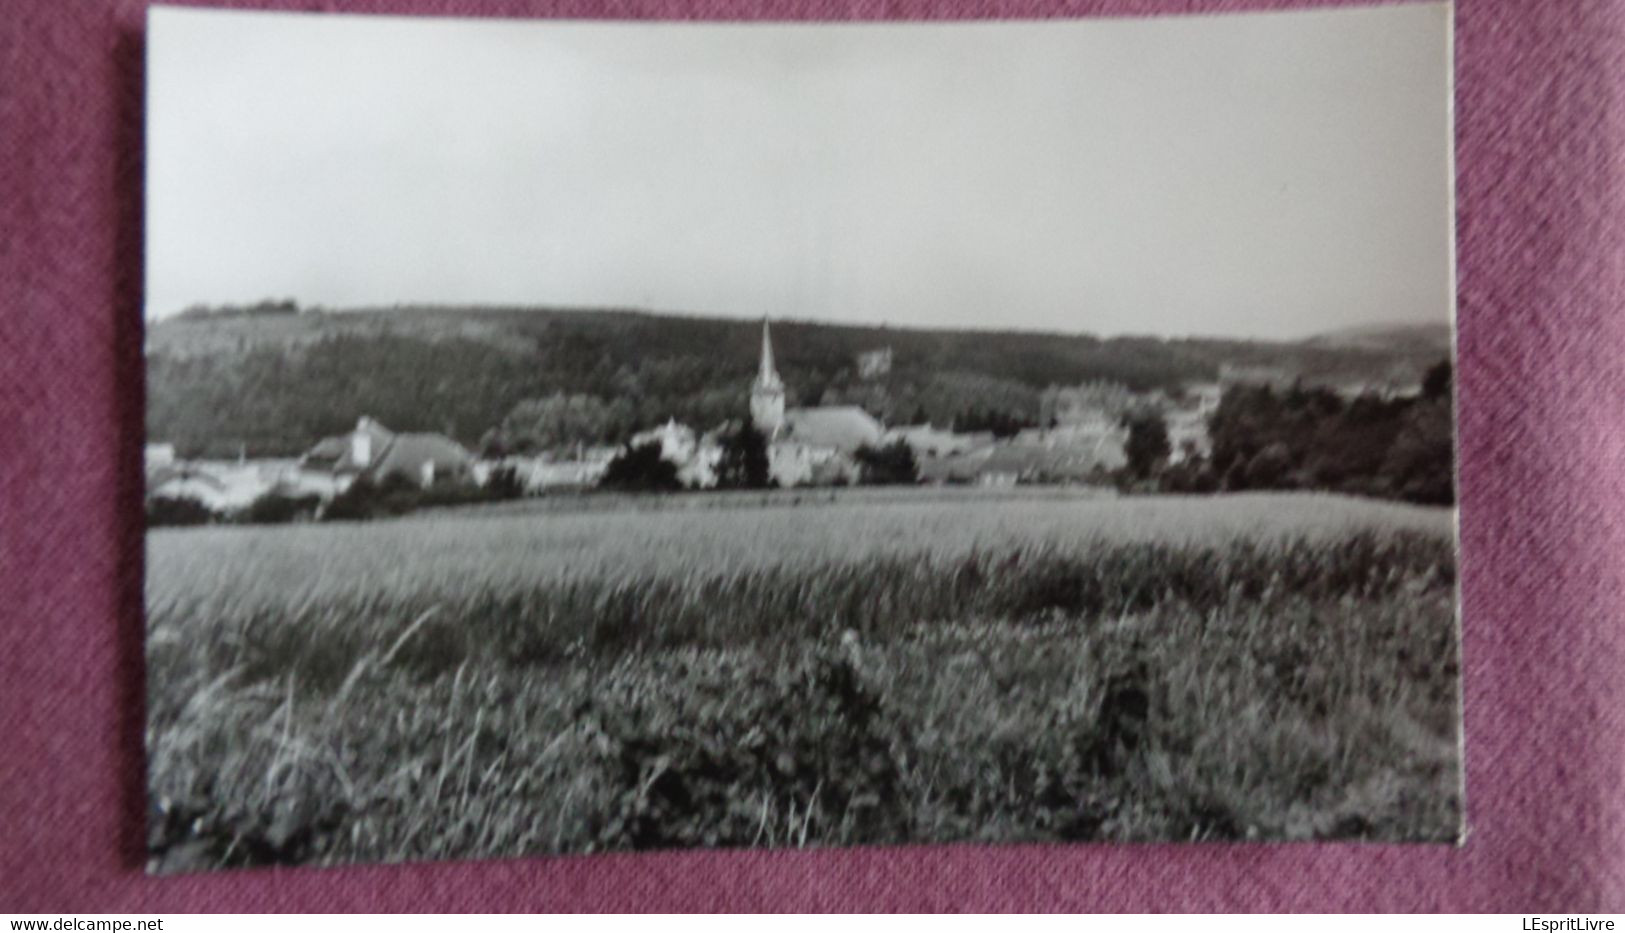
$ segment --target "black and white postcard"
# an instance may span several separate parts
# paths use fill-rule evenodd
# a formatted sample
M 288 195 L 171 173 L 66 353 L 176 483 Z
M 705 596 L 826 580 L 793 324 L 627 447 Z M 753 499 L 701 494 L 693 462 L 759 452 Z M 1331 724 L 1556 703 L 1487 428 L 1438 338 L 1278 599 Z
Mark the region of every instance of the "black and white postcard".
M 1454 448 L 1450 7 L 1412 4 L 1329 11 L 1072 21 L 921 23 L 585 23 L 154 9 L 149 20 L 146 171 L 146 659 L 150 869 L 154 871 L 708 847 L 798 847 L 912 843 L 1353 840 L 1456 842 L 1462 831 Z

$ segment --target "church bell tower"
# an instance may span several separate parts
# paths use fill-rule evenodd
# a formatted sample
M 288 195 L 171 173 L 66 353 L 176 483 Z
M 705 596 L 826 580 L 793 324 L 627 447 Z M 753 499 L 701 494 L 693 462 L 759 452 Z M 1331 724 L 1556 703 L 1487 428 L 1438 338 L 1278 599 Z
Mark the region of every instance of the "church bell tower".
M 785 407 L 785 393 L 784 386 L 775 368 L 768 322 L 764 317 L 762 332 L 762 343 L 758 374 L 752 386 L 750 401 L 750 414 L 755 427 L 771 439 L 777 435 L 783 424 Z

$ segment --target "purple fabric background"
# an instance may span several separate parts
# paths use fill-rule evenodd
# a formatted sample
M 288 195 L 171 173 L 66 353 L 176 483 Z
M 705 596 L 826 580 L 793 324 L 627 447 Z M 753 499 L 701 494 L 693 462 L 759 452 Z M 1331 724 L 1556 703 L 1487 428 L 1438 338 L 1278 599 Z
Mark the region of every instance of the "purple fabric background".
M 1574 0 L 1459 0 L 1456 15 L 1464 647 L 1470 837 L 1465 846 L 1288 845 L 927 847 L 811 852 L 713 852 L 242 872 L 158 879 L 142 875 L 141 324 L 140 320 L 143 0 L 7 0 L 0 25 L 0 737 L 0 911 L 735 909 L 1416 910 L 1625 911 L 1625 390 L 1620 363 L 1625 326 L 1625 13 L 1611 3 Z M 1058 0 L 376 0 L 362 3 L 251 3 L 285 8 L 549 17 L 760 19 L 988 18 L 1258 9 L 1329 3 Z

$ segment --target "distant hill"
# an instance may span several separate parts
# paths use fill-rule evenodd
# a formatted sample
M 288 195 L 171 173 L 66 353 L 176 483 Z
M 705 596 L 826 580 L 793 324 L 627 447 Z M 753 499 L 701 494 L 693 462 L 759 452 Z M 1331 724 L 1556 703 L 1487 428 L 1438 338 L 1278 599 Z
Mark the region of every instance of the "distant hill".
M 1448 353 L 1451 347 L 1452 329 L 1450 323 L 1404 324 L 1367 325 L 1349 328 L 1314 336 L 1303 341 L 1306 345 L 1322 348 L 1357 349 L 1380 351 L 1400 351 L 1420 346 L 1438 353 Z
M 704 427 L 742 415 L 758 355 L 760 322 L 610 309 L 397 307 L 335 311 L 299 310 L 284 302 L 245 308 L 199 309 L 148 326 L 148 437 L 176 443 L 183 456 L 297 454 L 322 436 L 345 430 L 364 412 L 395 429 L 442 431 L 476 446 L 521 400 L 560 393 L 592 395 L 614 403 L 628 430 L 674 417 Z M 1448 328 L 1443 343 L 1334 334 L 1294 343 L 1127 337 L 1104 339 L 1084 334 L 934 330 L 774 321 L 774 345 L 792 404 L 857 403 L 894 424 L 924 415 L 941 424 L 970 410 L 1034 419 L 1044 387 L 1109 379 L 1140 391 L 1216 379 L 1222 366 L 1267 367 L 1312 381 L 1365 384 L 1411 384 L 1448 350 Z M 891 372 L 866 380 L 857 372 L 856 355 L 885 346 L 894 351 Z

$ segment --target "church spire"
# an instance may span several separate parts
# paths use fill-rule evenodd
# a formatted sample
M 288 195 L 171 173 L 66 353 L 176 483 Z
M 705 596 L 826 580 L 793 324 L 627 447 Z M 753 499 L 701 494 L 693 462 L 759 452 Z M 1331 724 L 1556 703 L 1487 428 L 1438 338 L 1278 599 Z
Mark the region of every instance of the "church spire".
M 764 316 L 762 331 L 762 342 L 758 376 L 757 381 L 760 386 L 775 386 L 781 383 L 775 367 L 768 319 Z
M 776 438 L 785 418 L 785 388 L 775 368 L 768 320 L 764 318 L 762 332 L 762 342 L 758 374 L 751 391 L 750 402 L 751 420 L 756 427 L 770 438 Z

